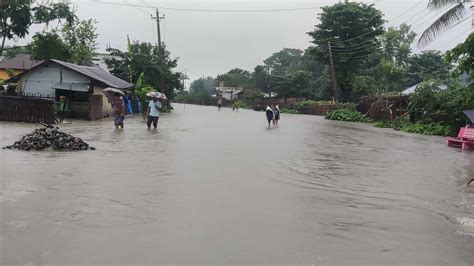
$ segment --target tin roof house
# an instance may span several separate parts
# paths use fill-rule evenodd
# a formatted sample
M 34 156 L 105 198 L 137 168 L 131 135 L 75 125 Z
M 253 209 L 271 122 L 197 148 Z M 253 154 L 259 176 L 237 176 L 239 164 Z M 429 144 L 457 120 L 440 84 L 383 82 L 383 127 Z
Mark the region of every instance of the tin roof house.
M 0 62 L 0 80 L 6 80 L 10 78 L 10 74 L 17 75 L 21 73 L 26 70 L 28 70 L 44 62 L 40 60 L 33 60 L 31 54 L 19 54 L 15 56 L 10 58 L 3 58 L 3 61 Z
M 20 92 L 41 97 L 54 98 L 57 102 L 61 98 L 66 98 L 71 111 L 70 116 L 76 118 L 81 118 L 90 120 L 94 120 L 109 116 L 112 114 L 112 108 L 103 90 L 109 87 L 123 90 L 131 87 L 134 85 L 114 76 L 99 66 L 83 66 L 52 59 L 43 62 L 28 70 L 9 80 L 17 83 L 17 91 Z
M 241 96 L 244 90 L 242 87 L 225 87 L 223 82 L 220 82 L 219 86 L 217 87 L 216 88 L 217 95 L 215 96 L 219 96 L 228 101 L 232 101 L 235 100 L 240 99 Z

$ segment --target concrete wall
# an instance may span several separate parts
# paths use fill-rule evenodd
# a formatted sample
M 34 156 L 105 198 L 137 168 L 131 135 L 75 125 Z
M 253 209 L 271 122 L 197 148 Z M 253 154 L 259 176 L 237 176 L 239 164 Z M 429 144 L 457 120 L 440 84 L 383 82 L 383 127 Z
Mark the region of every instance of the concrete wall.
M 102 96 L 102 115 L 103 117 L 107 117 L 112 115 L 113 109 L 111 103 L 107 97 L 105 95 L 103 91 L 104 88 L 96 86 L 94 86 L 93 89 L 93 95 L 96 96 Z
M 19 90 L 24 92 L 43 96 L 44 97 L 55 97 L 55 90 L 51 88 L 55 83 L 61 82 L 61 69 L 62 71 L 62 83 L 85 83 L 90 84 L 92 80 L 76 72 L 70 70 L 59 65 L 54 63 L 51 63 L 46 66 L 40 67 L 21 77 L 18 83 Z

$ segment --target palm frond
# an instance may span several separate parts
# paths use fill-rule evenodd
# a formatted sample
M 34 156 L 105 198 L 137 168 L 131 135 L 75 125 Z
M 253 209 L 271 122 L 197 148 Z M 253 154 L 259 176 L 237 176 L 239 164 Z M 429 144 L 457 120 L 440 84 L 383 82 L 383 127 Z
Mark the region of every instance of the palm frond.
M 467 10 L 462 3 L 458 3 L 458 4 L 454 6 L 447 11 L 435 21 L 423 32 L 418 41 L 418 46 L 422 47 L 428 44 L 437 37 L 440 33 L 453 26 L 464 18 L 467 12 Z
M 474 2 L 473 0 L 430 0 L 428 4 L 428 7 L 437 9 L 440 8 L 452 5 L 466 3 L 470 3 Z

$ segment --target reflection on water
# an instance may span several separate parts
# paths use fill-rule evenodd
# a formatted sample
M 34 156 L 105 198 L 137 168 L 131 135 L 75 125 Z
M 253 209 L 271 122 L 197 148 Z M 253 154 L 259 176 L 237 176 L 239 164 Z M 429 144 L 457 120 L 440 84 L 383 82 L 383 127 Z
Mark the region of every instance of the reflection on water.
M 161 117 L 158 130 L 148 130 L 140 117 L 127 117 L 124 130 L 116 130 L 111 120 L 88 122 L 75 121 L 62 127 L 70 133 L 81 137 L 98 150 L 85 152 L 38 152 L 0 151 L 0 264 L 69 264 L 244 263 L 390 264 L 473 264 L 474 232 L 473 187 L 465 187 L 466 182 L 474 175 L 474 154 L 446 147 L 442 138 L 406 134 L 363 124 L 327 121 L 320 117 L 297 115 L 283 115 L 280 127 L 267 130 L 264 113 L 242 110 L 237 113 L 225 108 L 220 113 L 214 108 L 176 104 L 174 112 Z M 0 146 L 8 145 L 33 129 L 35 125 L 0 123 Z

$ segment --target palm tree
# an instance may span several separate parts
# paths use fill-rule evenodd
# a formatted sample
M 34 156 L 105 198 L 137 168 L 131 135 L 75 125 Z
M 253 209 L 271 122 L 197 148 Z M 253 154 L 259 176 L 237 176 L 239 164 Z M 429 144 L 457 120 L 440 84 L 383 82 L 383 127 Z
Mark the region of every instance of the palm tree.
M 428 8 L 440 9 L 445 7 L 452 6 L 448 10 L 435 21 L 423 32 L 418 41 L 418 45 L 422 47 L 428 44 L 444 31 L 452 27 L 465 20 L 469 16 L 468 8 L 471 7 L 471 15 L 474 19 L 474 6 L 470 5 L 469 4 L 474 2 L 474 0 L 430 0 L 428 4 Z

